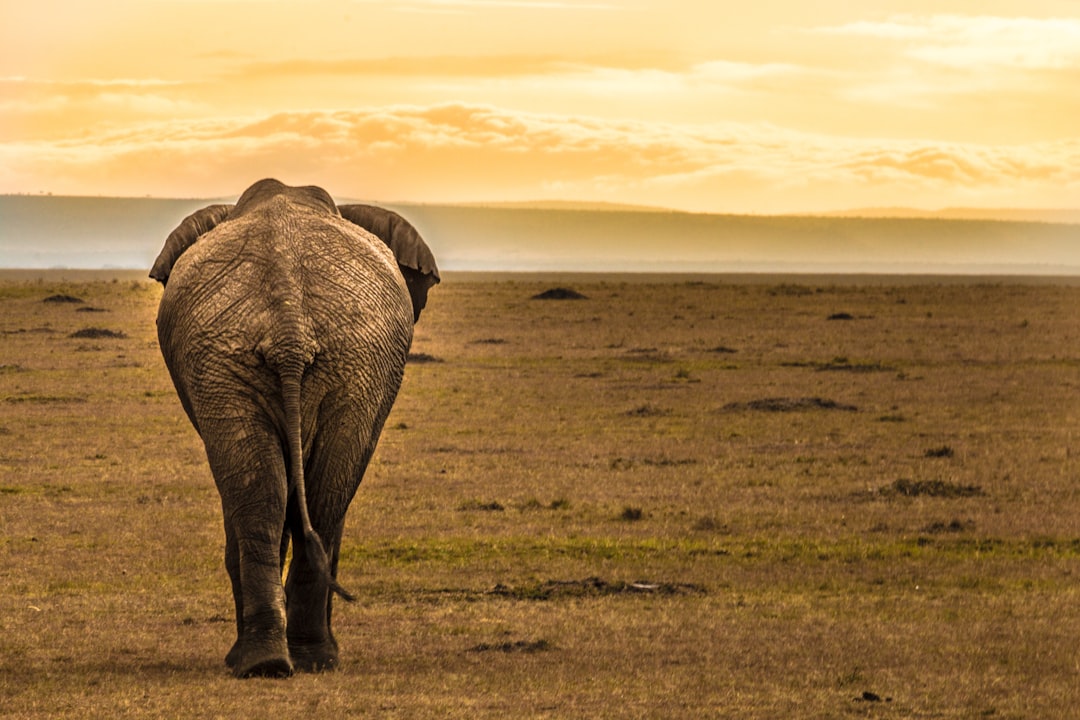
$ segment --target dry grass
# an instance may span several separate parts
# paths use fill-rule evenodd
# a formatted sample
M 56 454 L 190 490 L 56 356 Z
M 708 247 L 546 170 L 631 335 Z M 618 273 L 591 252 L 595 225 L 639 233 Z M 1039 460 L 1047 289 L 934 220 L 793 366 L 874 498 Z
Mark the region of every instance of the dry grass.
M 525 278 L 447 281 L 435 291 L 418 331 L 402 392 L 350 517 L 340 575 L 361 600 L 335 612 L 344 665 L 338 673 L 279 681 L 234 681 L 221 661 L 231 641 L 232 615 L 217 497 L 197 438 L 184 417 L 156 348 L 154 320 L 159 289 L 145 282 L 3 282 L 0 289 L 0 711 L 14 717 L 261 717 L 279 715 L 394 717 L 1071 717 L 1080 705 L 1080 482 L 1076 443 L 1080 427 L 1080 287 L 1029 285 L 853 285 L 623 282 L 620 278 L 534 282 Z M 584 294 L 576 301 L 532 299 L 555 286 Z M 67 294 L 85 303 L 42 301 Z

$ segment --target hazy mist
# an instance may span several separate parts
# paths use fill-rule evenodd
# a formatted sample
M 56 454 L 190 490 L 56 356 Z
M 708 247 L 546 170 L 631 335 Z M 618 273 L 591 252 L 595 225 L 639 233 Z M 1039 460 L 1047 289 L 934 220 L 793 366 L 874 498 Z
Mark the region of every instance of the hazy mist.
M 421 231 L 445 270 L 636 272 L 830 272 L 1080 274 L 1080 225 L 1064 223 L 907 217 L 777 216 L 715 215 L 644 209 L 567 209 L 563 207 L 494 207 L 391 204 Z M 167 234 L 189 213 L 213 201 L 32 196 L 0 196 L 0 268 L 149 268 Z

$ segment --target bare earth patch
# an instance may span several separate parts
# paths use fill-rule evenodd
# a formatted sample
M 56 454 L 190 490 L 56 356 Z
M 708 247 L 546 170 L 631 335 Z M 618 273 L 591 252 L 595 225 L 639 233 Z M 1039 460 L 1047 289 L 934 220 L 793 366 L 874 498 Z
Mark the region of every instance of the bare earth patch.
M 532 299 L 537 300 L 578 300 L 587 299 L 587 297 L 574 289 L 562 287 L 551 288 L 533 296 Z
M 730 403 L 724 406 L 725 410 L 732 411 L 749 410 L 767 412 L 792 412 L 808 410 L 837 410 L 851 412 L 857 411 L 857 407 L 818 397 L 791 398 L 787 397 L 774 397 L 742 402 Z
M 122 331 L 113 330 L 94 327 L 88 327 L 73 332 L 67 337 L 83 339 L 127 338 L 127 334 Z

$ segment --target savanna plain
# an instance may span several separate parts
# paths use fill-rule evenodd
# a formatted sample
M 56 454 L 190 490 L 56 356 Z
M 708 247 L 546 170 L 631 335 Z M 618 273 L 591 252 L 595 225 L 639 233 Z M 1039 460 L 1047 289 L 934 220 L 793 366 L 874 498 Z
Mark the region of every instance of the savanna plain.
M 417 331 L 401 392 L 348 520 L 338 577 L 359 601 L 335 604 L 334 627 L 343 652 L 339 671 L 280 680 L 233 680 L 222 661 L 235 632 L 218 499 L 199 440 L 184 415 L 158 351 L 154 321 L 160 288 L 135 274 L 105 278 L 55 272 L 0 278 L 0 715 L 13 717 L 764 718 L 794 717 L 1065 718 L 1080 711 L 1080 284 L 967 278 L 796 278 L 453 275 L 433 291 Z

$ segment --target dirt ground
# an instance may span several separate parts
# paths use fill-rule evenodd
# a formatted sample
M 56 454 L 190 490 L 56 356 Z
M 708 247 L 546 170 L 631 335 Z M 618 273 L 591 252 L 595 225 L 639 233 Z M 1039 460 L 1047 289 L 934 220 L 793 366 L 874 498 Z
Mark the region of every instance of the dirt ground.
M 223 663 L 234 629 L 218 499 L 200 445 L 180 407 L 157 349 L 154 321 L 160 289 L 136 276 L 55 272 L 0 277 L 0 714 L 12 717 L 265 717 L 270 714 L 407 718 L 480 717 L 622 718 L 725 717 L 1074 718 L 1080 695 L 1080 283 L 971 278 L 516 276 L 448 274 L 420 319 L 402 391 L 349 517 L 339 578 L 360 600 L 334 607 L 343 665 L 338 672 L 280 680 L 233 681 Z

